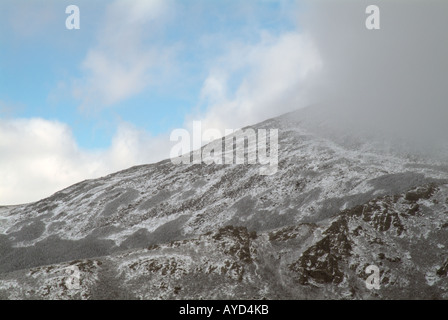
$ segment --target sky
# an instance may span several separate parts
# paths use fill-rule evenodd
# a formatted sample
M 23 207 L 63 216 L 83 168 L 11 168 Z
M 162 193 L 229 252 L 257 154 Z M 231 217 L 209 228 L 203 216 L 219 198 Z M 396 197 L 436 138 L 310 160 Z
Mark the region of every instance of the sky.
M 169 138 L 171 131 L 177 128 L 191 129 L 193 121 L 202 121 L 203 128 L 236 129 L 300 108 L 319 103 L 348 107 L 339 112 L 349 123 L 396 134 L 448 141 L 447 75 L 448 71 L 447 59 L 448 1 L 440 0 L 107 0 L 1 0 L 0 5 L 0 205 L 10 205 L 37 201 L 82 180 L 96 178 L 136 165 L 151 163 L 168 158 L 173 143 Z M 366 30 L 366 6 L 376 3 L 381 10 L 381 30 Z M 80 10 L 80 30 L 67 30 L 65 23 L 68 16 L 65 12 L 67 5 L 77 5 Z
M 243 1 L 229 0 L 107 0 L 86 1 L 44 0 L 2 0 L 0 4 L 0 206 L 36 201 L 79 181 L 98 177 L 136 165 L 154 162 L 168 158 L 171 145 L 169 134 L 175 128 L 190 128 L 193 120 L 202 121 L 204 128 L 235 129 L 258 122 L 292 109 L 292 104 L 274 110 L 268 105 L 284 96 L 313 69 L 319 67 L 319 60 L 311 41 L 301 34 L 297 14 L 301 6 L 300 2 L 287 0 L 276 1 L 266 0 Z M 80 30 L 68 30 L 65 25 L 67 5 L 78 5 L 80 12 Z

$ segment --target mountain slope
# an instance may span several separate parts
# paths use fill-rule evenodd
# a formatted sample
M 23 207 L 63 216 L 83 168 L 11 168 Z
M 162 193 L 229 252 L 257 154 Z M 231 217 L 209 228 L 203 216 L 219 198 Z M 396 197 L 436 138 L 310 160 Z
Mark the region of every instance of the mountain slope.
M 265 121 L 252 128 L 279 129 L 279 168 L 276 174 L 269 176 L 259 175 L 259 165 L 174 165 L 168 160 L 155 164 L 136 167 L 99 179 L 81 182 L 37 203 L 0 209 L 0 297 L 13 298 L 33 297 L 52 298 L 319 298 L 386 298 L 433 297 L 446 298 L 447 230 L 448 169 L 442 163 L 397 152 L 374 144 L 366 138 L 332 134 L 322 115 L 322 109 L 312 108 Z M 381 290 L 367 291 L 364 282 L 366 265 L 376 264 L 381 270 Z M 81 272 L 81 290 L 63 288 L 69 265 L 76 265 Z

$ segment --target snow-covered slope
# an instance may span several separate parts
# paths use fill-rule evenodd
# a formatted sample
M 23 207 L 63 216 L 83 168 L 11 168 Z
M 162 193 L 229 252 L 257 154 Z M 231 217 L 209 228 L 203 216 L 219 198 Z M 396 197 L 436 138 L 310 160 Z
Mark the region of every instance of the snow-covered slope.
M 260 176 L 258 165 L 174 165 L 168 160 L 155 164 L 136 167 L 99 179 L 81 182 L 39 202 L 21 206 L 0 208 L 0 298 L 262 298 L 371 298 L 448 297 L 446 279 L 448 256 L 446 249 L 448 232 L 448 167 L 441 163 L 399 152 L 382 142 L 378 144 L 361 136 L 336 134 L 322 115 L 322 109 L 315 108 L 299 111 L 260 123 L 252 128 L 279 129 L 279 167 L 276 175 Z M 366 265 L 376 264 L 381 271 L 381 290 L 367 290 L 364 282 Z M 80 288 L 73 290 L 63 285 L 71 265 L 81 271 Z

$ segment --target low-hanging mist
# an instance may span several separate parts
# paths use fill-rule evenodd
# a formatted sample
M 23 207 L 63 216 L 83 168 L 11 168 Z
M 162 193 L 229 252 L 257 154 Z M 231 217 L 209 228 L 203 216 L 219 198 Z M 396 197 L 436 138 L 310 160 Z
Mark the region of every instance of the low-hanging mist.
M 446 37 L 448 2 L 432 0 L 428 1 L 405 1 L 399 0 L 377 1 L 347 1 L 309 1 L 299 20 L 306 34 L 310 34 L 321 56 L 322 68 L 309 79 L 312 88 L 308 93 L 315 104 L 324 105 L 331 110 L 331 123 L 338 129 L 356 135 L 362 132 L 372 135 L 404 142 L 414 150 L 438 153 L 445 144 L 448 137 L 448 127 L 446 123 L 448 116 L 448 42 Z M 369 4 L 376 4 L 380 10 L 380 30 L 368 30 L 365 26 L 365 21 L 368 15 L 364 12 Z

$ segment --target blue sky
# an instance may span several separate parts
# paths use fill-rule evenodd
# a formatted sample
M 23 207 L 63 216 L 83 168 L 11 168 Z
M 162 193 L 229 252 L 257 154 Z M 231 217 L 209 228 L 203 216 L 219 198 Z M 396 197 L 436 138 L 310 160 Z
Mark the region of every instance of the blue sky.
M 291 101 L 298 101 L 300 85 L 311 71 L 319 67 L 319 59 L 311 40 L 301 30 L 299 15 L 305 8 L 299 1 L 287 0 L 274 1 L 268 0 L 115 0 L 77 1 L 47 0 L 5 0 L 0 2 L 0 204 L 13 204 L 38 200 L 81 180 L 97 177 L 135 165 L 167 159 L 171 143 L 168 136 L 174 128 L 189 128 L 193 120 L 203 121 L 204 127 L 223 128 L 239 128 L 297 108 Z M 80 30 L 67 30 L 65 8 L 72 3 L 80 8 Z
M 141 39 L 143 46 L 176 47 L 171 60 L 173 71 L 160 70 L 163 79 L 155 79 L 138 92 L 105 106 L 101 100 L 81 108 L 82 101 L 71 93 L 71 82 L 83 77 L 82 64 L 89 50 L 97 44 L 99 31 L 108 6 L 114 1 L 78 1 L 81 14 L 81 30 L 69 30 L 65 29 L 65 6 L 77 1 L 14 1 L 2 1 L 0 12 L 1 29 L 0 74 L 0 100 L 8 106 L 8 116 L 26 118 L 38 117 L 67 123 L 71 128 L 78 144 L 85 148 L 107 148 L 119 121 L 130 122 L 154 135 L 182 126 L 186 115 L 198 106 L 202 84 L 208 73 L 208 64 L 225 50 L 223 46 L 230 42 L 258 43 L 261 31 L 277 34 L 296 28 L 294 17 L 287 14 L 296 3 L 285 1 L 253 1 L 242 5 L 240 1 L 227 0 L 215 1 L 180 1 L 175 3 L 163 21 L 164 25 L 154 22 L 156 31 L 152 32 L 150 22 L 144 26 L 149 30 Z M 234 88 L 238 85 L 241 75 L 235 74 L 232 79 Z M 29 22 L 38 28 L 28 27 Z M 45 9 L 48 13 L 42 14 Z
M 202 129 L 238 129 L 318 102 L 348 101 L 363 117 L 367 114 L 386 119 L 392 131 L 402 125 L 407 135 L 415 129 L 439 133 L 438 139 L 445 140 L 446 94 L 447 54 L 445 0 L 422 1 L 377 1 L 381 11 L 381 30 L 366 30 L 366 7 L 373 3 L 368 0 L 339 1 L 325 0 L 1 0 L 0 5 L 0 206 L 36 201 L 77 182 L 102 176 L 137 165 L 152 163 L 169 158 L 172 147 L 177 143 L 170 140 L 170 133 L 177 128 L 191 129 L 193 121 L 201 121 Z M 68 16 L 65 11 L 70 4 L 80 8 L 80 30 L 68 30 L 65 23 Z M 369 120 L 374 125 L 385 122 Z

